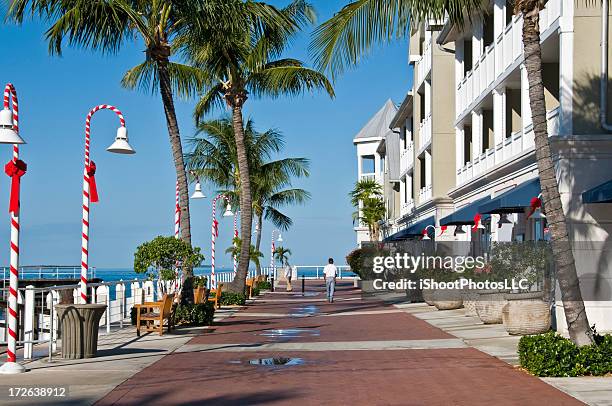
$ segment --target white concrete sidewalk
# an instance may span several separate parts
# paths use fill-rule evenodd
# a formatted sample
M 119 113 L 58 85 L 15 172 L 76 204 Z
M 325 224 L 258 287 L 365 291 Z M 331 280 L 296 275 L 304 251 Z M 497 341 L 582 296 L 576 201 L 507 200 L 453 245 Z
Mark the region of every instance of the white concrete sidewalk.
M 98 353 L 96 358 L 77 360 L 62 360 L 59 354 L 55 354 L 51 363 L 47 357 L 22 363 L 29 371 L 21 375 L 2 375 L 0 389 L 0 404 L 5 405 L 45 404 L 80 405 L 88 405 L 94 403 L 124 381 L 166 355 L 175 351 L 207 327 L 179 327 L 171 332 L 160 336 L 156 333 L 142 334 L 140 338 L 136 336 L 135 327 L 130 326 L 99 336 Z M 29 398 L 12 401 L 8 395 L 9 388 L 16 386 L 41 387 L 63 386 L 68 388 L 67 396 L 63 398 Z M 215 322 L 230 316 L 241 308 L 236 307 L 217 310 L 215 314 Z M 39 347 L 37 353 L 44 354 L 48 349 Z
M 403 294 L 392 293 L 376 294 L 387 302 L 391 302 L 394 306 L 419 318 L 463 340 L 465 344 L 497 358 L 514 366 L 519 365 L 517 349 L 520 336 L 511 336 L 505 330 L 502 324 L 492 325 L 484 325 L 479 318 L 466 316 L 464 309 L 439 311 L 434 306 L 430 306 L 424 303 L 407 303 Z M 540 378 L 545 382 L 589 405 L 596 406 L 612 406 L 612 377 L 564 377 L 562 378 Z

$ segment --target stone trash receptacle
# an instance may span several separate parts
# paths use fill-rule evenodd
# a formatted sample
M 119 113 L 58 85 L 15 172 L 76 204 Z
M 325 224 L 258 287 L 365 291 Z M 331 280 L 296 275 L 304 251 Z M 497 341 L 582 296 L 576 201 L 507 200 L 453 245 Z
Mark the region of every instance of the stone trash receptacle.
M 67 359 L 95 358 L 97 351 L 99 322 L 106 308 L 106 304 L 61 304 L 55 306 L 61 330 L 61 350 L 62 358 Z

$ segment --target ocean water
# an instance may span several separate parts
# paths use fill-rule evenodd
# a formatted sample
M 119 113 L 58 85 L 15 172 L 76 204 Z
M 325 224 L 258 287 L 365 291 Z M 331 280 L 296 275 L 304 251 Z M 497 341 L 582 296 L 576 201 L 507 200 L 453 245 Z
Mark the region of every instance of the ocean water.
M 123 280 L 132 280 L 137 279 L 142 280 L 147 279 L 146 274 L 139 274 L 130 268 L 97 268 L 95 274 L 96 277 L 108 282 Z M 194 274 L 198 276 L 203 275 L 207 276 L 211 274 L 211 270 L 210 266 L 206 266 L 202 267 L 194 268 Z M 233 269 L 225 268 L 215 268 L 216 273 L 233 271 Z

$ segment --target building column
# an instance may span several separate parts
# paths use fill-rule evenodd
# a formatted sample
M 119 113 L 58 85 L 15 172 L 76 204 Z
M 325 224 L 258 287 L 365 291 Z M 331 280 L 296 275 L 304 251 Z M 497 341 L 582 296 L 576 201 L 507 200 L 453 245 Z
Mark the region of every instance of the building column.
M 523 134 L 526 127 L 527 127 L 532 123 L 531 114 L 530 102 L 529 95 L 529 87 L 526 68 L 524 64 L 521 64 L 520 68 L 521 78 L 521 113 Z
M 559 48 L 560 52 L 559 57 L 559 101 L 560 105 L 559 112 L 559 135 L 571 135 L 573 132 L 573 65 L 574 36 L 573 29 L 573 5 L 572 0 L 563 0 L 563 14 L 560 20 Z
M 431 154 L 428 149 L 425 152 L 425 185 L 427 186 L 431 186 L 432 184 L 432 159 Z
M 505 18 L 504 9 L 506 2 L 505 0 L 494 0 L 494 41 L 501 35 L 505 27 Z
M 505 115 L 506 107 L 506 98 L 505 87 L 493 90 L 493 118 L 494 140 L 494 147 L 503 142 L 506 132 L 506 113 Z
M 477 62 L 482 55 L 483 51 L 483 21 L 481 17 L 477 17 L 479 18 L 474 18 L 472 29 L 473 33 L 472 42 L 472 66 L 475 66 Z
M 482 136 L 482 110 L 476 110 L 472 112 L 472 162 L 481 155 Z
M 464 139 L 464 132 L 463 127 L 455 127 L 456 139 L 456 171 L 459 171 L 464 165 L 464 154 L 465 150 Z

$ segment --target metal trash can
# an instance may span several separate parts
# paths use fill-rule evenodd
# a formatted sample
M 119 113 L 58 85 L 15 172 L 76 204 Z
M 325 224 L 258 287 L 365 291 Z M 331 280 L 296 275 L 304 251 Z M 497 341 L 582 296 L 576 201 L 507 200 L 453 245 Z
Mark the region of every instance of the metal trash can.
M 55 306 L 60 326 L 61 338 L 61 354 L 63 359 L 78 359 L 95 357 L 97 352 L 99 323 L 107 307 L 105 304 L 60 304 Z

